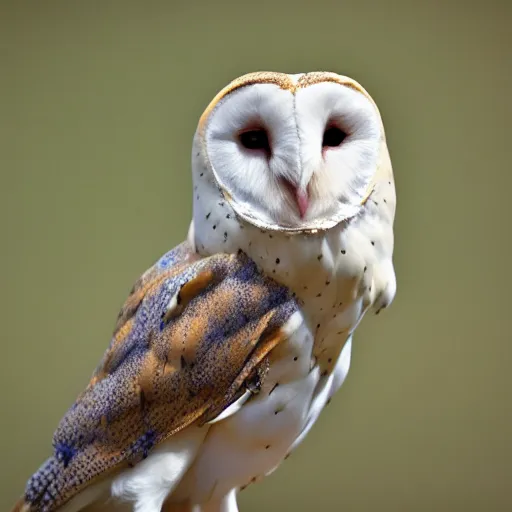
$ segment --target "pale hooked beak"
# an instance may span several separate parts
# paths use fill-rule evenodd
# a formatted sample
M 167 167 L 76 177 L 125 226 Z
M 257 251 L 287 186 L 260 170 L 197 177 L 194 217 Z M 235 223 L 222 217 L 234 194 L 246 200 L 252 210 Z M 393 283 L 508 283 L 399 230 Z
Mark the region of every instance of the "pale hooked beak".
M 309 204 L 309 196 L 307 190 L 306 191 L 302 191 L 296 188 L 295 193 L 295 197 L 301 218 L 305 218 L 304 217 L 307 211 Z
M 283 180 L 286 187 L 290 192 L 294 198 L 296 204 L 301 218 L 302 219 L 304 218 L 308 209 L 309 205 L 309 198 L 308 187 L 305 189 L 300 188 L 287 180 Z

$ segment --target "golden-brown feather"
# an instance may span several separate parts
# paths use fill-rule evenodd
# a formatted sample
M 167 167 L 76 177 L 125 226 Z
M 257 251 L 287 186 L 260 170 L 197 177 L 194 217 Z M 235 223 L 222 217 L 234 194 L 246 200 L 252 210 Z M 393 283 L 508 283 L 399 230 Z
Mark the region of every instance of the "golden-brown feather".
M 281 328 L 297 307 L 295 300 L 287 290 L 260 274 L 255 264 L 242 253 L 234 255 L 222 254 L 200 259 L 184 243 L 166 255 L 142 276 L 122 308 L 111 343 L 87 388 L 63 418 L 54 436 L 54 453 L 28 483 L 24 501 L 19 502 L 13 512 L 52 512 L 86 487 L 109 474 L 144 459 L 154 446 L 198 420 L 200 424 L 220 413 L 245 391 L 247 381 L 265 374 L 257 371 L 270 351 L 285 338 Z M 168 314 L 169 307 L 173 308 L 173 314 Z

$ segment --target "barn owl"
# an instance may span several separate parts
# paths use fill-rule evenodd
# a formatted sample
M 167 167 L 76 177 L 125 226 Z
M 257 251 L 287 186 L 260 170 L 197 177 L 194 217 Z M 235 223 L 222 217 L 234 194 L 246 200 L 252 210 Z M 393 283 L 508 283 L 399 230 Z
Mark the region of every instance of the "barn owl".
M 27 483 L 24 495 L 12 510 L 18 512 L 101 510 L 237 512 L 237 492 L 274 471 L 304 438 L 327 403 L 342 384 L 349 370 L 353 332 L 369 308 L 377 313 L 391 303 L 397 291 L 393 260 L 393 227 L 396 200 L 392 169 L 383 126 L 377 106 L 363 87 L 351 78 L 324 71 L 291 75 L 273 72 L 256 72 L 237 78 L 216 95 L 199 120 L 192 144 L 193 218 L 185 241 L 160 258 L 137 281 L 122 308 L 108 349 L 84 391 L 64 416 L 53 437 L 53 453 Z

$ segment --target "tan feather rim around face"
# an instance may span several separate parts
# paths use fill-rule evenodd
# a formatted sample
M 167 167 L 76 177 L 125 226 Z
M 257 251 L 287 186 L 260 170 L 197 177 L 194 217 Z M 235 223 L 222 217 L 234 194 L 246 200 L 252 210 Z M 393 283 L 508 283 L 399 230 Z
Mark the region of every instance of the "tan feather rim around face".
M 284 73 L 267 71 L 259 71 L 246 74 L 234 79 L 215 96 L 206 108 L 201 116 L 198 125 L 197 130 L 204 148 L 205 144 L 204 136 L 207 122 L 210 115 L 222 99 L 233 92 L 243 87 L 255 84 L 272 84 L 289 91 L 293 94 L 298 90 L 316 84 L 324 82 L 330 82 L 337 83 L 343 86 L 349 87 L 362 94 L 370 101 L 376 110 L 380 117 L 380 112 L 375 102 L 368 92 L 356 81 L 347 76 L 339 75 L 333 72 L 328 72 L 318 71 L 299 74 L 299 78 L 295 81 L 293 75 Z M 309 233 L 313 234 L 325 229 L 281 228 L 290 234 Z M 364 205 L 373 191 L 375 186 L 373 178 L 370 183 L 366 194 L 360 204 Z M 231 203 L 231 198 L 229 192 L 218 182 L 227 201 Z M 207 153 L 205 156 L 209 166 L 211 167 Z M 385 132 L 381 121 L 381 126 L 383 137 Z M 216 180 L 215 171 L 213 173 Z
M 289 91 L 293 94 L 299 89 L 323 82 L 332 82 L 349 87 L 361 93 L 367 97 L 378 111 L 378 108 L 369 93 L 356 81 L 348 77 L 331 72 L 311 72 L 302 74 L 296 82 L 292 78 L 292 76 L 284 73 L 262 71 L 245 74 L 233 80 L 226 86 L 214 97 L 201 116 L 198 127 L 200 134 L 204 131 L 207 119 L 216 106 L 224 97 L 238 89 L 247 86 L 255 84 L 272 84 Z

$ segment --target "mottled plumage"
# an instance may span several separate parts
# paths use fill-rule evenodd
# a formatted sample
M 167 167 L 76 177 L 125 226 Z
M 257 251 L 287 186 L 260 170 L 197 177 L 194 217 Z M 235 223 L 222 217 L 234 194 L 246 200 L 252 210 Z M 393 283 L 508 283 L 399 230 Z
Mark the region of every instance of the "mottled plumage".
M 54 453 L 28 483 L 25 499 L 35 510 L 52 511 L 99 476 L 122 465 L 130 466 L 145 458 L 154 446 L 196 421 L 201 425 L 224 409 L 244 392 L 269 352 L 284 338 L 279 329 L 299 307 L 288 290 L 260 274 L 253 262 L 242 253 L 231 255 L 220 254 L 200 260 L 185 243 L 163 256 L 138 282 L 123 308 L 110 346 L 86 391 L 81 395 L 60 422 L 53 439 Z
M 201 118 L 193 142 L 194 211 L 187 241 L 165 255 L 139 279 L 121 310 L 111 343 L 87 388 L 63 418 L 53 438 L 53 454 L 27 484 L 26 493 L 14 511 L 34 512 L 77 511 L 90 504 L 109 508 L 121 505 L 140 512 L 191 510 L 237 512 L 236 492 L 269 473 L 302 441 L 328 401 L 345 380 L 350 364 L 352 333 L 371 306 L 377 313 L 391 303 L 397 290 L 393 262 L 394 181 L 382 123 L 376 105 L 365 90 L 353 80 L 330 73 L 300 74 L 254 73 L 235 80 L 216 96 Z

